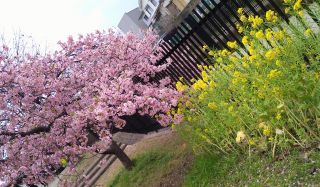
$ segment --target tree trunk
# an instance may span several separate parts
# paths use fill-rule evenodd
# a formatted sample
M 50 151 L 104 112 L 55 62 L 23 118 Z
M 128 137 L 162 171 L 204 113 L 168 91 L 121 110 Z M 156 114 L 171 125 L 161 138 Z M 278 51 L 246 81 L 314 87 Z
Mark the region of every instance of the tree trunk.
M 121 162 L 127 170 L 131 170 L 133 166 L 133 162 L 131 160 L 118 145 L 116 142 L 112 140 L 112 142 L 110 146 L 102 153 L 99 154 L 114 154 Z M 99 136 L 95 133 L 92 130 L 91 133 L 88 134 L 88 145 L 90 146 L 99 141 Z
M 113 155 L 114 153 L 121 162 L 127 170 L 131 170 L 133 166 L 133 162 L 131 160 L 117 144 L 116 142 L 112 141 L 112 144 L 110 146 L 111 151 L 112 149 Z

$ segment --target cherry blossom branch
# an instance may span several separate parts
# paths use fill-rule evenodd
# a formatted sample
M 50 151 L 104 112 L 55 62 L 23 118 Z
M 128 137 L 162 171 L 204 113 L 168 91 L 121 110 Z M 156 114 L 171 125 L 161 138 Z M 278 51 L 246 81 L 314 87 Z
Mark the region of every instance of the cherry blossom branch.
M 19 136 L 20 137 L 24 137 L 28 136 L 42 133 L 46 133 L 50 132 L 51 129 L 55 121 L 60 118 L 67 115 L 66 111 L 64 111 L 54 118 L 54 119 L 48 126 L 44 126 L 36 127 L 28 131 L 24 132 L 7 132 L 9 131 L 0 132 L 0 136 L 8 136 L 12 137 L 9 139 L 12 140 Z

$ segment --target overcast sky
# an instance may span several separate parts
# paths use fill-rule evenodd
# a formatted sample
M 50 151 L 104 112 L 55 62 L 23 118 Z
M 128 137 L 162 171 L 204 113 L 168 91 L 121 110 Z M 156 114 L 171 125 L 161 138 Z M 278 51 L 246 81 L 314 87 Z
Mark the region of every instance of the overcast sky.
M 66 39 L 70 35 L 83 34 L 97 30 L 106 30 L 109 28 L 116 27 L 121 18 L 124 13 L 129 11 L 138 6 L 138 0 L 0 0 L 0 33 L 5 33 L 5 37 L 9 37 L 12 33 L 20 30 L 21 32 L 34 37 L 37 42 L 43 45 L 46 43 L 51 48 L 55 48 L 57 41 Z

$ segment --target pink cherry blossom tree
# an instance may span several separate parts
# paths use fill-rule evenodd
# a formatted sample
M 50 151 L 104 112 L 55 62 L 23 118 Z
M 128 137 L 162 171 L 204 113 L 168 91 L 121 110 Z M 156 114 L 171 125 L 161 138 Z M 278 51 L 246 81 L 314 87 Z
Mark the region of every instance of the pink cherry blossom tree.
M 81 155 L 87 152 L 109 153 L 116 154 L 126 167 L 130 168 L 132 164 L 130 160 L 112 140 L 110 128 L 114 126 L 123 127 L 127 123 L 121 117 L 135 114 L 156 116 L 161 125 L 167 125 L 171 120 L 165 115 L 172 107 L 176 106 L 179 94 L 176 90 L 169 86 L 171 80 L 166 78 L 156 83 L 150 82 L 150 78 L 167 67 L 167 64 L 157 66 L 156 63 L 161 57 L 159 50 L 156 46 L 157 37 L 151 33 L 146 33 L 142 39 L 131 34 L 125 35 L 119 35 L 112 31 L 98 32 L 82 36 L 75 40 L 71 37 L 64 43 L 60 43 L 62 49 L 50 55 L 42 56 L 27 56 L 23 62 L 19 62 L 7 55 L 9 49 L 4 46 L 0 49 L 0 144 L 2 155 L 0 159 L 0 178 L 8 184 L 13 184 L 18 179 L 27 184 L 48 183 L 61 167 L 61 160 L 67 161 L 70 168 L 76 165 Z

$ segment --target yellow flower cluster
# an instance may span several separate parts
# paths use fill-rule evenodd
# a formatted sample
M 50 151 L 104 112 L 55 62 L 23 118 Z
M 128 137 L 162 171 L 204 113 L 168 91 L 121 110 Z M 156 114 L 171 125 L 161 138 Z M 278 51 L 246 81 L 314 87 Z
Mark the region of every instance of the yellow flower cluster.
M 208 102 L 208 107 L 213 110 L 216 110 L 217 108 L 217 107 L 216 103 L 212 102 L 210 102 L 209 104 Z
M 297 14 L 301 17 L 303 17 L 304 13 L 303 12 L 301 2 L 302 4 L 302 0 L 284 0 L 285 5 L 286 4 L 291 6 L 285 8 L 285 13 L 287 14 L 291 12 L 291 10 Z
M 236 41 L 230 42 L 232 41 L 228 41 L 227 44 L 227 46 L 231 48 L 232 49 L 234 49 L 238 47 L 238 46 Z
M 306 29 L 304 33 L 306 37 L 307 36 L 308 37 L 312 35 L 313 33 L 313 31 L 309 28 L 307 29 Z
M 262 30 L 259 30 L 259 31 L 255 33 L 255 37 L 259 39 L 263 39 L 264 38 L 264 34 Z
M 266 12 L 266 20 L 270 22 L 273 22 L 274 23 L 278 21 L 278 18 L 275 12 L 271 10 L 270 10 Z
M 182 92 L 187 90 L 188 86 L 183 84 L 183 83 L 179 81 L 176 83 L 176 87 L 179 92 Z
M 275 58 L 277 54 L 277 52 L 275 50 L 271 49 L 269 50 L 265 53 L 265 57 L 269 60 L 271 60 L 275 59 Z
M 201 78 L 200 80 L 196 81 L 192 86 L 193 89 L 195 90 L 199 90 L 203 89 L 204 90 L 208 88 L 207 82 L 206 84 Z
M 297 11 L 301 9 L 301 4 L 302 0 L 297 0 L 294 5 L 293 8 L 293 10 Z
M 277 70 L 278 69 L 275 69 L 271 70 L 267 76 L 269 79 L 272 79 L 280 76 L 281 75 L 281 71 Z
M 244 46 L 234 41 L 227 41 L 228 49 L 215 50 L 205 45 L 203 49 L 210 55 L 214 64 L 210 66 L 198 66 L 201 73 L 201 79 L 190 81 L 194 84 L 189 87 L 185 85 L 180 80 L 176 85 L 177 89 L 187 95 L 189 101 L 183 101 L 175 113 L 181 113 L 185 116 L 187 133 L 195 140 L 198 147 L 209 145 L 223 151 L 245 150 L 250 149 L 267 151 L 271 148 L 278 146 L 279 142 L 286 142 L 278 139 L 283 138 L 291 139 L 287 142 L 300 141 L 300 139 L 294 140 L 288 136 L 290 125 L 295 125 L 295 119 L 298 123 L 298 117 L 294 116 L 293 121 L 288 122 L 289 116 L 297 114 L 288 110 L 288 103 L 295 103 L 300 97 L 295 97 L 292 101 L 287 99 L 293 90 L 290 85 L 297 88 L 305 88 L 304 84 L 310 84 L 305 80 L 310 80 L 313 90 L 318 89 L 313 85 L 320 85 L 320 68 L 312 73 L 308 73 L 308 65 L 298 61 L 304 58 L 296 59 L 299 52 L 293 50 L 295 45 L 296 39 L 291 32 L 287 32 L 285 27 L 279 27 L 280 19 L 276 13 L 271 10 L 266 12 L 265 16 L 246 16 L 244 8 L 240 8 L 237 12 L 243 23 L 236 26 L 242 37 L 241 42 Z M 302 11 L 301 0 L 285 0 L 294 11 Z M 313 33 L 311 29 L 306 29 L 301 38 L 311 40 L 317 37 L 317 33 Z M 320 60 L 320 55 L 314 55 L 310 58 L 310 62 Z M 305 91 L 300 90 L 299 94 Z M 299 123 L 304 123 L 303 119 Z M 197 141 L 199 137 L 202 141 Z
M 249 43 L 249 37 L 248 36 L 244 36 L 242 39 L 242 43 L 245 45 L 248 45 Z
M 248 20 L 252 25 L 251 24 L 252 28 L 256 29 L 257 28 L 263 23 L 263 19 L 262 18 L 258 16 L 254 16 L 250 15 L 248 19 Z

